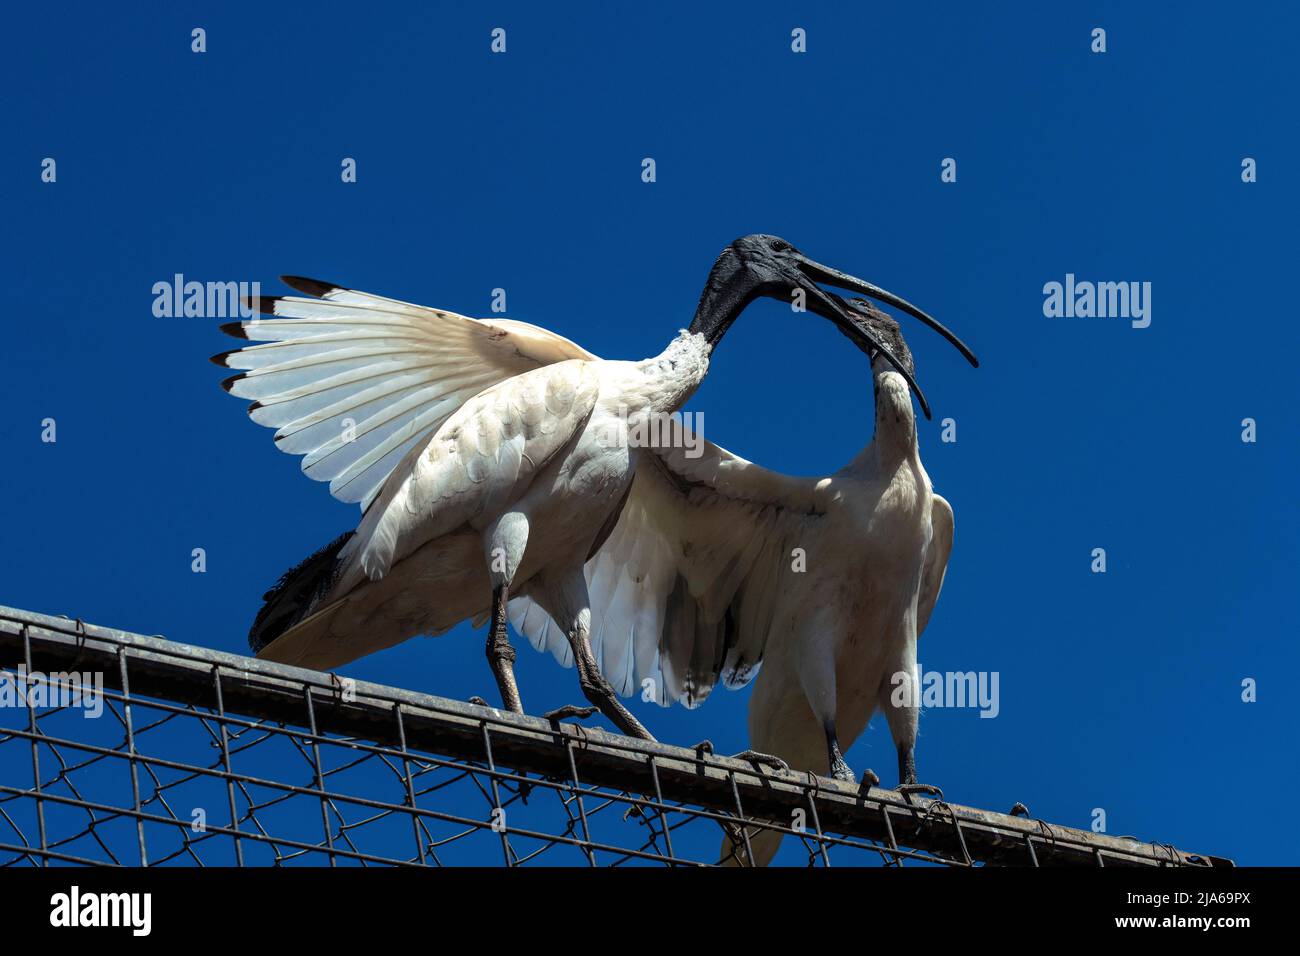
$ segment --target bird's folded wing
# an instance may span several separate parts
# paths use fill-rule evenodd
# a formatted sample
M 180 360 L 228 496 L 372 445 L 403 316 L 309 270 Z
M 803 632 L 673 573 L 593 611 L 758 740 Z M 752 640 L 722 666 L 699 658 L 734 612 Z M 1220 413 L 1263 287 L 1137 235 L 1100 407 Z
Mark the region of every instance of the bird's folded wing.
M 261 342 L 214 357 L 214 362 L 243 372 L 222 383 L 234 395 L 254 400 L 248 411 L 255 422 L 276 429 L 275 442 L 282 451 L 303 456 L 302 471 L 315 480 L 327 481 L 335 498 L 367 507 L 397 464 L 471 397 L 498 383 L 526 371 L 568 359 L 595 357 L 567 339 L 523 322 L 479 320 L 306 279 L 284 277 L 287 285 L 316 297 L 263 297 L 249 304 L 270 317 L 223 326 L 231 335 Z
M 592 609 L 591 637 L 602 671 L 621 694 L 648 693 L 665 706 L 679 699 L 689 708 L 701 703 L 720 679 L 728 687 L 744 686 L 758 671 L 769 635 L 780 627 L 778 597 L 794 572 L 792 555 L 809 523 L 819 520 L 822 479 L 789 477 L 757 466 L 705 441 L 694 458 L 687 447 L 644 450 L 630 494 L 614 530 L 585 568 Z M 525 597 L 510 603 L 511 622 L 540 649 L 549 649 L 565 665 L 572 662 L 567 640 L 542 609 Z
M 926 554 L 918 600 L 917 617 L 917 636 L 924 632 L 941 590 L 952 545 L 954 530 L 954 519 L 951 505 L 942 497 L 934 493 L 931 508 L 932 535 Z

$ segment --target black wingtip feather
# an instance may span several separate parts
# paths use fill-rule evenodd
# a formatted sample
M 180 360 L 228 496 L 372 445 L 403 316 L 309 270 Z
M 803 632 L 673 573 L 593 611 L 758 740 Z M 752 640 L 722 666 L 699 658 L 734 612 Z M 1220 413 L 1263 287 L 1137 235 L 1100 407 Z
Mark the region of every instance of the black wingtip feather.
M 245 296 L 242 300 L 245 308 L 253 312 L 268 315 L 275 315 L 274 304 L 281 297 L 271 296 Z M 243 337 L 247 338 L 246 332 Z
M 224 333 L 233 337 L 248 340 L 243 321 L 237 321 L 235 322 L 223 323 L 219 328 Z M 244 303 L 248 304 L 246 298 Z
M 337 290 L 344 290 L 339 285 L 319 280 L 290 275 L 283 275 L 279 278 L 285 284 L 299 292 L 316 297 L 321 298 Z
M 225 367 L 229 367 L 227 361 L 228 357 L 236 352 L 241 350 L 236 349 L 225 351 L 209 357 L 209 361 L 219 366 Z
M 244 373 L 229 377 L 221 382 L 221 386 L 227 393 L 231 392 L 235 383 L 246 377 Z

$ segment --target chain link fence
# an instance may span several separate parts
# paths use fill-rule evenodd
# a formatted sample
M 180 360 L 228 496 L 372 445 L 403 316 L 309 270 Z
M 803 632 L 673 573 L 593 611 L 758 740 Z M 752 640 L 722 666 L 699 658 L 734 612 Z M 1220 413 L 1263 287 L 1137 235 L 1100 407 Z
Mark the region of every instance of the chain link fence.
M 809 865 L 930 864 L 1212 866 L 1231 862 L 1163 845 L 1050 825 L 1023 813 L 993 813 L 875 787 L 862 788 L 715 755 L 706 743 L 691 749 L 639 741 L 568 723 L 553 722 L 57 618 L 0 607 L 0 866 L 95 865 L 506 865 L 691 865 L 754 862 L 753 838 L 762 831 L 778 831 L 801 847 Z

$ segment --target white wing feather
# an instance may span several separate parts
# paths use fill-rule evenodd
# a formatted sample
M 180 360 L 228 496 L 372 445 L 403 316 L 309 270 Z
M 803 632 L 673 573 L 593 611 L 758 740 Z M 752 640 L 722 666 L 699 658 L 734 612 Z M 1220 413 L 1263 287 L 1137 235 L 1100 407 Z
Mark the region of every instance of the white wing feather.
M 918 637 L 924 632 L 941 591 L 952 546 L 954 533 L 954 517 L 952 508 L 948 501 L 938 494 L 932 494 L 931 516 L 932 530 L 930 543 L 927 549 L 918 599 L 917 624 Z
M 480 320 L 310 280 L 285 277 L 286 283 L 320 298 L 274 297 L 250 303 L 274 318 L 252 320 L 225 327 L 231 334 L 261 342 L 216 357 L 213 361 L 243 372 L 224 383 L 231 394 L 253 400 L 249 415 L 258 423 L 276 429 L 275 440 L 281 451 L 303 456 L 302 471 L 314 480 L 328 481 L 334 497 L 367 508 L 397 465 L 473 396 L 515 375 L 570 358 L 596 358 L 572 342 L 527 323 L 505 320 Z
M 648 678 L 659 703 L 666 706 L 678 700 L 690 708 L 702 702 L 720 679 L 728 687 L 744 686 L 757 673 L 774 621 L 778 569 L 789 566 L 788 552 L 822 514 L 817 495 L 822 479 L 789 477 L 758 466 L 705 441 L 699 458 L 689 458 L 683 449 L 646 449 L 639 464 L 633 486 L 614 531 L 584 568 L 591 600 L 593 649 L 606 677 L 623 696 L 639 691 Z M 540 650 L 550 650 L 564 664 L 568 644 L 544 612 L 525 596 L 509 602 L 511 622 Z
M 790 477 L 762 468 L 705 441 L 702 455 L 691 459 L 682 448 L 645 450 L 629 497 L 610 537 L 585 568 L 592 606 L 592 645 L 605 675 L 622 695 L 631 694 L 650 678 L 660 704 L 699 705 L 719 679 L 728 687 L 744 686 L 757 672 L 774 620 L 777 576 L 795 542 L 822 513 L 819 495 L 825 479 Z M 597 356 L 545 329 L 513 320 L 480 320 L 322 283 L 285 277 L 287 284 L 320 297 L 263 299 L 260 305 L 274 317 L 226 327 L 233 334 L 265 343 L 215 357 L 219 363 L 244 372 L 224 383 L 233 394 L 255 400 L 249 415 L 260 424 L 275 428 L 278 448 L 302 456 L 304 473 L 329 483 L 335 497 L 369 507 L 395 468 L 471 399 L 496 385 L 540 366 Z M 388 529 L 408 479 L 425 483 L 420 498 L 456 495 L 476 479 L 471 472 L 435 468 L 404 476 L 372 516 L 367 551 L 386 567 L 398 545 L 396 527 Z M 945 500 L 934 496 L 933 531 L 920 596 L 918 631 L 923 630 L 941 587 L 952 540 L 952 511 Z M 563 632 L 532 600 L 521 596 L 509 602 L 510 622 L 536 646 L 570 667 L 573 655 Z M 515 460 L 522 431 L 514 429 L 496 445 L 497 454 Z M 536 395 L 523 404 L 537 409 Z

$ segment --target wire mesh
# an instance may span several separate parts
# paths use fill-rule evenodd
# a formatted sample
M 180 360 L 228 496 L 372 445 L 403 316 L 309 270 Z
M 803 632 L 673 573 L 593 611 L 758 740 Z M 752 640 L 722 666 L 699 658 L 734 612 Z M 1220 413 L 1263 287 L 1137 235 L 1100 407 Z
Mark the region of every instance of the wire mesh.
M 715 755 L 706 743 L 688 750 L 319 673 L 7 608 L 0 608 L 0 866 L 51 865 L 327 866 L 564 865 L 600 866 L 750 864 L 763 857 L 756 844 L 778 832 L 801 848 L 809 865 L 1225 865 L 1229 862 L 1158 844 L 1088 832 L 875 787 L 862 788 Z

